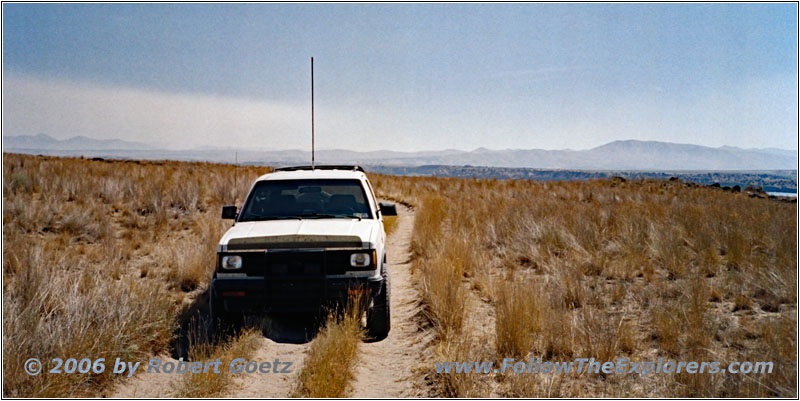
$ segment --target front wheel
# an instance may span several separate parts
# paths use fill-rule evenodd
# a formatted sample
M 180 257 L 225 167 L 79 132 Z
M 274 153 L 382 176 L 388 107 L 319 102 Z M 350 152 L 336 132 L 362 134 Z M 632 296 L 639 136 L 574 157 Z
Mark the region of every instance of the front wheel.
M 372 341 L 380 341 L 387 337 L 390 330 L 390 284 L 389 280 L 388 267 L 384 265 L 383 280 L 380 293 L 374 300 L 372 308 L 367 311 L 367 317 L 366 322 L 368 338 Z

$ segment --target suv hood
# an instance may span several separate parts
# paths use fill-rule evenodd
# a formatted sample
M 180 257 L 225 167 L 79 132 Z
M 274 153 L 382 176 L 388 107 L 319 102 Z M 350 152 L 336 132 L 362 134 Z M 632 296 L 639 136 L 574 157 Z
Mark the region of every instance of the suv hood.
M 229 229 L 219 242 L 219 250 L 223 252 L 230 250 L 245 249 L 297 248 L 372 248 L 376 241 L 372 237 L 376 232 L 375 228 L 379 220 L 369 219 L 360 220 L 352 219 L 305 219 L 303 220 L 281 220 L 246 222 L 239 222 Z

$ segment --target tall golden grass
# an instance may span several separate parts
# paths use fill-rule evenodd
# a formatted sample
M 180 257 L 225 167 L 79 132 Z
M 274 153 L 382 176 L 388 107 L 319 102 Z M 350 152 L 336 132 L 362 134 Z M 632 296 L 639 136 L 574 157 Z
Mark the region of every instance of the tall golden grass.
M 250 327 L 246 328 L 241 332 L 225 338 L 219 343 L 214 342 L 206 336 L 208 332 L 206 328 L 199 325 L 192 328 L 191 332 L 188 356 L 188 361 L 213 361 L 217 359 L 223 362 L 218 374 L 210 370 L 204 373 L 198 373 L 184 374 L 177 383 L 172 396 L 180 398 L 215 398 L 225 396 L 230 388 L 234 375 L 225 364 L 237 358 L 243 358 L 248 359 L 257 346 L 257 340 L 262 336 L 262 332 L 258 328 Z
M 361 308 L 358 304 L 358 300 L 352 299 L 345 310 L 330 313 L 324 326 L 316 336 L 312 342 L 297 378 L 291 397 L 314 398 L 340 398 L 345 396 L 350 387 L 350 383 L 354 377 L 354 371 L 357 360 L 358 345 L 364 337 Z
M 724 367 L 736 360 L 775 361 L 773 374 L 721 375 L 652 375 L 644 377 L 604 375 L 567 375 L 558 379 L 532 375 L 484 380 L 478 375 L 437 377 L 440 388 L 433 393 L 458 396 L 489 394 L 515 396 L 588 396 L 611 395 L 714 397 L 796 397 L 797 252 L 796 206 L 678 182 L 602 180 L 583 182 L 538 182 L 379 176 L 376 187 L 385 194 L 417 203 L 418 208 L 412 248 L 427 318 L 438 333 L 437 358 L 444 361 L 539 357 L 556 361 L 582 357 L 610 360 L 623 356 L 635 361 L 658 359 L 722 361 Z M 469 353 L 462 345 L 476 340 L 482 344 L 494 344 L 494 350 Z M 493 330 L 467 328 L 464 320 L 494 321 Z
M 4 395 L 14 397 L 94 396 L 114 380 L 109 368 L 101 375 L 50 375 L 28 376 L 22 365 L 29 358 L 38 357 L 47 368 L 52 357 L 122 358 L 129 360 L 143 360 L 147 355 L 167 350 L 178 325 L 177 317 L 194 303 L 209 281 L 213 268 L 217 242 L 226 227 L 219 217 L 220 205 L 241 202 L 254 178 L 269 169 L 200 163 L 97 161 L 73 158 L 59 158 L 3 154 L 3 349 Z

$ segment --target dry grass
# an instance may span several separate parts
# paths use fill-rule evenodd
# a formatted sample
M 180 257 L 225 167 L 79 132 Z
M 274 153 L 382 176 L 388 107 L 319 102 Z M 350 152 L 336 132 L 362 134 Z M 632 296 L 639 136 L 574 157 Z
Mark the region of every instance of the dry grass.
M 297 382 L 291 396 L 306 398 L 339 398 L 345 396 L 353 379 L 358 347 L 364 335 L 361 322 L 361 309 L 352 302 L 345 312 L 329 314 L 326 324 L 313 340 L 300 372 L 297 378 Z
M 376 185 L 383 193 L 414 202 L 418 208 L 412 248 L 428 319 L 439 334 L 435 352 L 445 362 L 465 356 L 459 345 L 469 341 L 495 345 L 477 355 L 487 361 L 506 357 L 539 357 L 555 361 L 587 356 L 607 360 L 623 356 L 635 360 L 665 359 L 710 361 L 773 360 L 777 371 L 770 375 L 676 375 L 637 377 L 601 375 L 550 377 L 499 377 L 483 385 L 479 379 L 460 384 L 456 378 L 440 378 L 434 394 L 457 396 L 476 394 L 519 396 L 587 396 L 606 395 L 736 397 L 796 397 L 797 230 L 795 205 L 673 182 L 643 181 L 536 182 L 379 176 Z M 464 319 L 494 322 L 488 328 L 464 323 Z
M 433 383 L 438 387 L 433 390 L 435 396 L 454 397 L 484 398 L 491 396 L 488 387 L 490 377 L 481 373 L 471 372 L 467 374 L 443 374 L 433 378 Z M 433 349 L 436 361 L 485 361 L 491 359 L 491 355 L 485 344 L 481 343 L 480 339 L 467 333 L 459 336 L 454 336 L 446 340 L 437 342 Z
M 414 271 L 421 290 L 425 315 L 436 333 L 432 351 L 438 360 L 498 360 L 505 355 L 537 357 L 553 361 L 578 357 L 693 360 L 774 360 L 775 373 L 760 375 L 554 375 L 437 377 L 433 394 L 456 396 L 546 396 L 797 397 L 797 358 L 797 206 L 673 182 L 641 181 L 540 182 L 385 176 L 370 175 L 379 196 L 413 204 L 417 210 L 412 246 Z M 240 204 L 253 179 L 268 169 L 197 163 L 161 162 L 114 162 L 4 154 L 3 163 L 3 395 L 15 397 L 57 397 L 98 394 L 115 379 L 110 375 L 27 376 L 21 367 L 26 359 L 80 356 L 140 359 L 169 347 L 179 313 L 189 307 L 208 284 L 218 237 L 226 226 L 218 217 L 221 204 Z M 308 381 L 332 376 L 337 383 L 327 394 L 345 394 L 349 371 L 329 368 L 335 357 L 339 368 L 343 340 L 355 338 L 338 323 L 314 342 L 322 361 L 309 366 L 327 366 L 307 375 Z M 220 394 L 223 387 L 208 381 L 206 394 Z M 306 388 L 322 388 L 322 380 Z
M 217 374 L 212 371 L 205 373 L 185 373 L 178 383 L 172 396 L 180 398 L 216 398 L 224 396 L 232 383 L 234 374 L 228 370 L 228 365 L 234 358 L 243 358 L 248 359 L 257 346 L 257 340 L 262 337 L 261 331 L 252 328 L 245 330 L 234 337 L 226 339 L 219 344 L 212 343 L 204 334 L 208 332 L 204 327 L 198 326 L 193 330 L 193 334 L 190 338 L 189 361 L 213 361 L 217 359 L 223 362 Z
M 511 277 L 508 281 L 504 280 L 500 283 L 496 305 L 496 314 L 495 324 L 497 355 L 502 358 L 510 357 L 523 358 L 527 356 L 533 346 L 535 338 L 531 333 L 539 333 L 542 321 L 541 313 L 543 304 L 537 299 L 538 289 L 534 286 L 524 285 Z
M 28 376 L 23 369 L 24 361 L 34 356 L 46 362 L 56 357 L 120 358 L 141 361 L 148 355 L 166 350 L 178 325 L 177 316 L 194 302 L 207 285 L 213 268 L 216 244 L 227 224 L 218 219 L 221 204 L 241 202 L 251 181 L 268 168 L 238 167 L 239 186 L 233 186 L 234 166 L 201 163 L 96 161 L 83 159 L 43 157 L 3 154 L 3 347 L 4 395 L 16 397 L 96 396 L 116 378 L 108 370 L 100 375 L 50 375 Z

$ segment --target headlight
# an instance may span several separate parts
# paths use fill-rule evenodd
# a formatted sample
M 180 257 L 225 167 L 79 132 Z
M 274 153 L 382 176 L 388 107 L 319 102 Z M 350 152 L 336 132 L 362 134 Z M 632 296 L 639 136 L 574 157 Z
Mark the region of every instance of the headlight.
M 235 255 L 230 255 L 228 256 L 223 256 L 221 264 L 223 269 L 233 270 L 234 269 L 241 269 L 242 265 L 242 260 L 241 256 Z
M 352 267 L 365 267 L 370 266 L 371 262 L 370 253 L 355 253 L 351 255 L 350 262 Z

